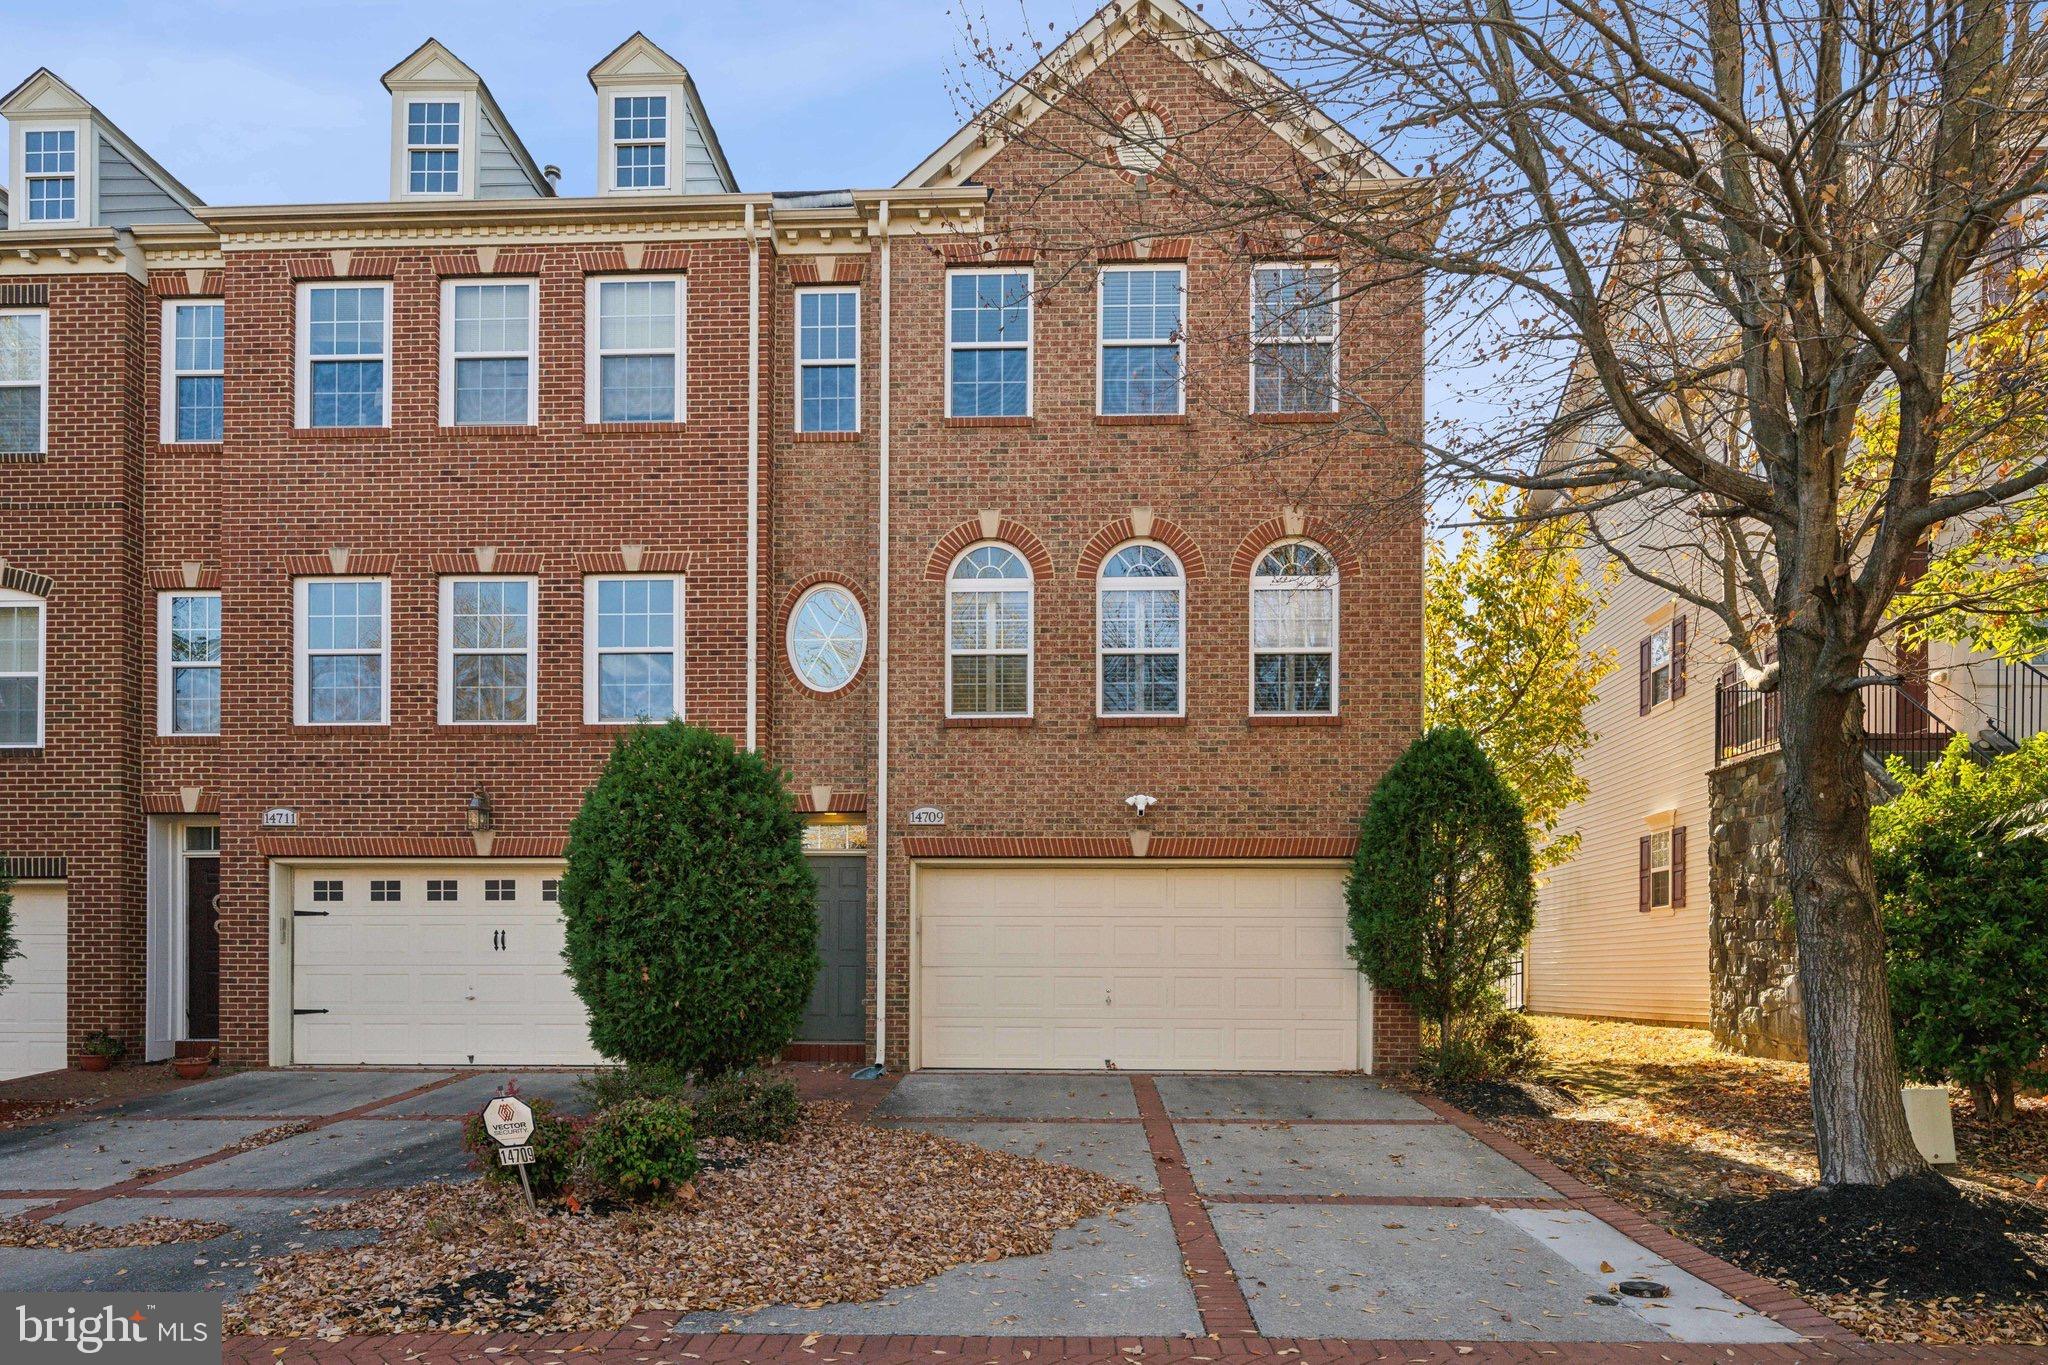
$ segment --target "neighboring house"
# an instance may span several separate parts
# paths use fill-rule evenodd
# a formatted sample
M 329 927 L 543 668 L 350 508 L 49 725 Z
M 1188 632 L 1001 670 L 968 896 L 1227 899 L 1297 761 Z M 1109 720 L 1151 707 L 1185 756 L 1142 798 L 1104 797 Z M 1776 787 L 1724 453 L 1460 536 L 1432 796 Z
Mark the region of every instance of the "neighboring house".
M 1772 877 L 1774 849 L 1729 840 L 1733 801 L 1715 797 L 1714 779 L 1733 777 L 1739 765 L 1768 761 L 1775 748 L 1776 704 L 1741 684 L 1719 619 L 1624 571 L 1616 579 L 1584 647 L 1613 653 L 1619 665 L 1601 684 L 1585 716 L 1595 738 L 1578 765 L 1589 795 L 1562 815 L 1560 828 L 1580 832 L 1576 856 L 1549 872 L 1539 890 L 1537 924 L 1526 955 L 1525 997 L 1531 1011 L 1714 1027 L 1717 1035 L 1765 1051 L 1792 1051 L 1796 1017 L 1757 1023 L 1759 1001 L 1783 1016 L 1790 977 L 1789 937 L 1768 904 L 1750 906 L 1739 867 Z M 1939 644 L 1900 659 L 1880 644 L 1871 666 L 1902 681 L 1864 690 L 1870 753 L 1924 763 L 1961 732 L 1990 754 L 2045 727 L 2048 672 Z M 1659 536 L 1646 527 L 1617 546 L 1675 582 L 1695 582 L 1698 566 L 1652 547 L 1678 537 Z M 1580 555 L 1586 582 L 1605 582 L 1612 556 L 1593 545 Z M 1712 875 L 1717 839 L 1724 875 Z
M 817 1056 L 881 1057 L 893 1066 L 1337 1068 L 1399 1064 L 1416 1043 L 1412 1015 L 1365 986 L 1347 957 L 1341 879 L 1367 793 L 1420 726 L 1421 511 L 1359 529 L 1324 512 L 1414 487 L 1422 400 L 1420 286 L 1356 294 L 1300 344 L 1373 381 L 1377 439 L 1217 338 L 1251 313 L 1254 285 L 1313 280 L 1334 249 L 1304 237 L 1247 260 L 1241 243 L 1181 235 L 1138 175 L 1072 167 L 968 126 L 892 188 L 804 194 L 741 193 L 685 67 L 637 34 L 592 69 L 601 184 L 566 198 L 472 70 L 432 41 L 392 70 L 389 202 L 206 206 L 54 74 L 40 70 L 6 98 L 12 213 L 0 253 L 0 831 L 26 955 L 0 1005 L 0 1074 L 60 1065 L 99 1026 L 151 1058 L 215 1046 L 236 1063 L 588 1063 L 582 1012 L 561 971 L 557 887 L 567 825 L 622 725 L 679 714 L 786 766 L 819 873 L 824 973 L 802 1036 Z M 1046 60 L 1143 95 L 1148 127 L 1269 155 L 1277 175 L 1330 151 L 1383 168 L 1333 125 L 1222 116 L 1214 79 L 1244 80 L 1198 15 L 1172 0 L 1116 0 Z M 1189 404 L 1179 373 L 1233 374 L 1234 405 Z M 1043 244 L 1108 239 L 1138 220 L 1160 227 L 1076 261 Z M 1294 434 L 1276 461 L 1241 459 L 1271 422 Z

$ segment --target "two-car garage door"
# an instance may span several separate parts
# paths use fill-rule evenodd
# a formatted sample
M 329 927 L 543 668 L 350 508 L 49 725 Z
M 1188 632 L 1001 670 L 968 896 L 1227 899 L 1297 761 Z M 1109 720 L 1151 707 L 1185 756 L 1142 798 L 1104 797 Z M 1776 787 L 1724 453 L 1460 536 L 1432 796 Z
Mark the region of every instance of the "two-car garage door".
M 1360 1009 L 1369 992 L 1349 957 L 1342 867 L 1323 865 L 1138 865 L 1126 864 L 922 864 L 916 869 L 919 1065 L 931 1067 L 1338 1070 L 1360 1066 Z

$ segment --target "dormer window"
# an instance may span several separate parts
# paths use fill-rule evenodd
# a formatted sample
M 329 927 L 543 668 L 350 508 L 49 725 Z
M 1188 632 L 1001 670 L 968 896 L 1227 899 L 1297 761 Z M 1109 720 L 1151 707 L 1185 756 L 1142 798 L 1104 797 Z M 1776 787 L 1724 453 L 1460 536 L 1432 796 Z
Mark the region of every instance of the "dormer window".
M 669 98 L 662 94 L 619 94 L 612 97 L 614 188 L 660 190 L 669 188 Z
M 26 220 L 30 222 L 70 222 L 78 218 L 78 133 L 74 128 L 59 129 L 28 129 L 23 133 L 23 161 L 27 201 Z
M 408 193 L 423 195 L 455 195 L 461 193 L 461 103 L 455 100 L 414 100 L 407 103 Z

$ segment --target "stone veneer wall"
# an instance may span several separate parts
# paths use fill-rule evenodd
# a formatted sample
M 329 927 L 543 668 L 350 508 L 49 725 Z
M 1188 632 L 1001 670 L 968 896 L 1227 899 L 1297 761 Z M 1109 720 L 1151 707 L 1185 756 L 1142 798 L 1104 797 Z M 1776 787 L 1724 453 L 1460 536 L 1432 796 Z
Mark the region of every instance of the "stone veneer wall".
M 1793 930 L 1784 893 L 1782 766 L 1775 751 L 1723 765 L 1710 773 L 1710 1026 L 1715 1041 L 1744 1054 L 1798 1060 L 1806 1055 Z

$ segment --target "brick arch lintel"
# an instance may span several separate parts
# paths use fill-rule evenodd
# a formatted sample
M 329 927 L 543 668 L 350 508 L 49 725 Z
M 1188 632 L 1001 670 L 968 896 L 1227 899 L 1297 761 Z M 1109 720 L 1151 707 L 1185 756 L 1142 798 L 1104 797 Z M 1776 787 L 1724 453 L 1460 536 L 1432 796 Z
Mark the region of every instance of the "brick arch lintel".
M 1077 564 L 1076 577 L 1084 581 L 1092 580 L 1109 554 L 1120 545 L 1132 540 L 1148 540 L 1164 546 L 1180 560 L 1185 576 L 1191 579 L 1206 575 L 1206 563 L 1200 548 L 1190 534 L 1169 519 L 1153 515 L 1147 534 L 1140 535 L 1132 517 L 1127 514 L 1109 523 L 1096 532 L 1083 551 Z
M 791 683 L 806 692 L 821 696 L 839 696 L 847 693 L 862 679 L 872 647 L 873 612 L 869 597 L 862 586 L 846 575 L 831 571 L 819 571 L 799 579 L 787 590 L 776 611 L 771 639 L 784 677 Z M 810 589 L 826 582 L 844 588 L 854 596 L 860 607 L 870 635 L 869 649 L 864 651 L 860 665 L 845 686 L 830 693 L 818 693 L 799 677 L 790 662 L 785 638 L 789 620 L 799 600 Z
M 1237 577 L 1249 577 L 1262 554 L 1274 544 L 1285 540 L 1302 539 L 1313 541 L 1322 546 L 1335 558 L 1340 575 L 1350 577 L 1362 572 L 1362 562 L 1350 540 L 1341 529 L 1326 519 L 1315 515 L 1306 515 L 1300 520 L 1299 529 L 1290 530 L 1288 517 L 1277 516 L 1259 524 L 1247 533 L 1233 557 L 1231 573 Z
M 1023 554 L 1037 579 L 1049 578 L 1053 571 L 1052 560 L 1042 541 L 1030 529 L 1007 517 L 1001 517 L 993 535 L 985 534 L 982 519 L 972 518 L 957 525 L 936 543 L 927 562 L 925 577 L 927 581 L 944 582 L 956 556 L 969 547 L 984 540 L 1007 544 Z

